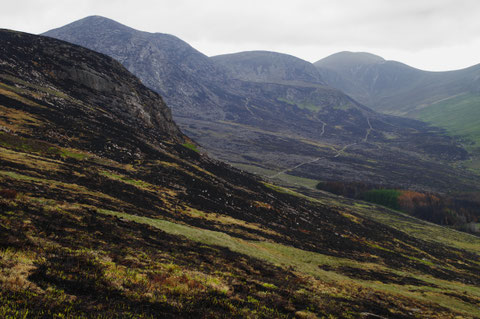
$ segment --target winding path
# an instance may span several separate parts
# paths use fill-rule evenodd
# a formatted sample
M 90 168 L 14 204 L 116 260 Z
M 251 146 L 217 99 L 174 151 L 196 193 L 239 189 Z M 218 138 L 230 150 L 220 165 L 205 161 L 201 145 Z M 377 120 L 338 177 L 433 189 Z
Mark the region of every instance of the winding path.
M 369 135 L 370 133 L 373 129 L 372 125 L 371 125 L 369 117 L 367 117 L 367 122 L 369 126 L 369 128 L 367 130 L 365 137 L 364 136 L 363 142 L 365 142 L 365 144 L 368 140 Z
M 320 136 L 324 136 L 323 135 L 325 131 L 325 127 L 327 124 L 323 121 L 319 119 L 319 120 L 322 124 L 322 130 L 320 134 Z
M 336 155 L 332 157 L 336 158 L 337 157 L 348 148 L 352 146 L 357 144 L 358 143 L 353 143 L 351 144 L 345 145 L 342 149 L 338 150 Z
M 282 174 L 295 169 L 301 166 L 315 162 L 321 159 L 319 156 L 318 158 L 317 158 L 313 160 L 301 163 L 293 167 L 289 168 L 288 168 L 277 173 L 271 176 L 268 177 L 273 178 L 274 178 Z
M 291 171 L 300 167 L 307 164 L 313 163 L 321 159 L 320 157 L 319 157 L 312 160 L 301 163 L 294 166 L 281 171 L 273 175 L 269 176 L 269 178 L 274 178 L 280 175 L 289 171 Z M 371 124 L 370 121 L 369 117 L 367 117 L 367 122 L 369 126 L 369 127 L 366 131 L 366 133 L 361 143 L 366 143 L 368 142 L 368 138 L 372 130 L 374 130 L 374 129 Z M 334 150 L 337 152 L 333 157 L 333 158 L 337 158 L 338 157 L 345 151 L 350 147 L 359 144 L 356 142 L 354 143 L 348 144 L 344 146 L 343 147 L 343 148 L 339 150 Z M 322 129 L 320 136 L 324 134 L 326 123 L 320 120 L 323 124 Z M 248 104 L 248 99 L 247 102 Z
M 368 142 L 368 138 L 370 134 L 373 129 L 372 125 L 371 125 L 369 117 L 367 117 L 367 122 L 369 126 L 363 139 L 362 138 L 362 143 L 366 143 Z M 341 150 L 337 151 L 337 154 L 333 157 L 335 158 L 337 157 L 348 148 L 352 146 L 358 144 L 356 143 L 350 143 L 352 144 L 345 145 Z

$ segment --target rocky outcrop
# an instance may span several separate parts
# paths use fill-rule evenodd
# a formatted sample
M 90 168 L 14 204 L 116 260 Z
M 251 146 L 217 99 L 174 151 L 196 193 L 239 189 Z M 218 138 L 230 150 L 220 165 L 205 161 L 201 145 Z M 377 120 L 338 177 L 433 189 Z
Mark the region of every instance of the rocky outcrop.
M 131 72 L 140 78 L 146 86 L 161 94 L 172 109 L 177 115 L 213 119 L 223 119 L 225 102 L 218 98 L 219 94 L 224 96 L 229 94 L 219 85 L 227 76 L 211 62 L 208 57 L 199 52 L 183 41 L 174 36 L 160 33 L 148 33 L 135 30 L 112 20 L 97 16 L 92 16 L 72 23 L 64 27 L 46 32 L 44 35 L 74 43 L 108 55 L 120 62 Z
M 120 63 L 109 57 L 84 48 L 51 38 L 35 36 L 23 33 L 1 30 L 0 35 L 0 69 L 4 75 L 9 75 L 26 82 L 49 87 L 61 98 L 66 96 L 75 98 L 95 107 L 92 112 L 113 117 L 119 122 L 123 123 L 139 134 L 152 140 L 160 136 L 162 140 L 181 141 L 185 138 L 172 119 L 171 112 L 159 95 L 146 88 L 140 81 L 123 67 Z M 64 108 L 67 113 L 72 106 L 66 103 Z M 47 95 L 44 102 L 48 102 Z

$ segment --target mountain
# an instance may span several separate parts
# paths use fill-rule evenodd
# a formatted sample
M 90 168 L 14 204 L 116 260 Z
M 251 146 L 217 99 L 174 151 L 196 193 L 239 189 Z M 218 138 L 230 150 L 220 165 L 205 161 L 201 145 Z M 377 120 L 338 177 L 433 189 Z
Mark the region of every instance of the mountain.
M 161 94 L 175 111 L 193 117 L 223 119 L 222 104 L 218 105 L 218 94 L 227 94 L 216 84 L 221 82 L 224 76 L 206 56 L 199 52 L 183 41 L 172 35 L 157 33 L 152 34 L 135 30 L 112 20 L 97 16 L 92 16 L 72 23 L 64 27 L 46 32 L 45 35 L 77 44 L 111 56 L 140 78 L 144 84 Z
M 462 70 L 442 72 L 430 72 L 417 69 L 396 61 L 387 61 L 380 57 L 367 53 L 339 52 L 314 63 L 328 84 L 342 90 L 362 103 L 380 111 L 400 115 L 409 115 L 436 102 L 459 94 L 480 92 L 480 65 L 473 66 Z
M 210 57 L 213 61 L 229 71 L 230 75 L 241 80 L 256 82 L 282 83 L 291 84 L 299 84 L 303 83 L 316 84 L 325 84 L 322 80 L 318 70 L 311 63 L 289 55 L 266 51 L 251 51 Z
M 406 102 L 399 99 L 397 104 L 387 101 L 382 100 L 386 95 L 395 93 L 402 88 L 410 87 L 414 81 L 421 77 L 421 71 L 400 63 L 393 61 L 387 61 L 380 57 L 372 54 L 361 52 L 356 53 L 350 52 L 339 52 L 314 63 L 328 84 L 341 90 L 360 102 L 375 109 L 382 109 L 388 107 L 395 110 L 399 108 L 399 103 L 406 108 Z M 399 111 L 398 115 L 402 115 Z
M 362 103 L 380 112 L 411 117 L 427 121 L 433 124 L 444 128 L 454 135 L 466 138 L 478 148 L 480 147 L 480 115 L 478 105 L 480 98 L 480 64 L 460 70 L 443 72 L 430 72 L 417 69 L 396 61 L 387 61 L 382 58 L 366 53 L 340 52 L 318 61 L 315 64 L 326 83 L 346 93 Z
M 144 86 L 121 65 L 109 57 L 59 40 L 0 29 L 0 313 L 3 317 L 64 318 L 93 317 L 167 317 L 329 317 L 449 318 L 460 316 L 467 318 L 478 317 L 480 270 L 479 239 L 372 205 L 321 193 L 308 197 L 265 182 L 199 153 L 171 120 L 168 109 L 160 96 Z
M 314 63 L 317 68 L 325 68 L 342 70 L 346 70 L 353 69 L 362 65 L 381 64 L 387 62 L 381 57 L 370 53 L 364 52 L 355 52 L 343 51 L 329 56 L 325 58 Z
M 103 17 L 92 16 L 45 33 L 45 35 L 78 44 L 108 55 L 120 61 L 145 84 L 162 95 L 171 107 L 174 118 L 184 132 L 204 147 L 212 156 L 246 170 L 272 178 L 311 186 L 322 180 L 365 181 L 385 187 L 395 187 L 444 192 L 455 190 L 473 190 L 478 188 L 478 179 L 469 172 L 452 167 L 453 162 L 469 159 L 467 152 L 442 131 L 417 121 L 380 114 L 357 102 L 341 91 L 325 85 L 323 78 L 311 63 L 288 55 L 272 52 L 246 52 L 208 58 L 182 41 L 169 35 L 137 31 Z

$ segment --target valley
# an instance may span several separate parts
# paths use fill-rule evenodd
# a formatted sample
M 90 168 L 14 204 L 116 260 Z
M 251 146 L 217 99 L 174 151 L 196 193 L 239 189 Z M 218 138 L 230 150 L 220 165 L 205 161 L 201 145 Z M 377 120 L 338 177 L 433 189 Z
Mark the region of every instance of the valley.
M 478 140 L 480 124 L 478 115 L 479 103 L 478 99 L 480 66 L 476 65 L 460 70 L 441 72 L 430 72 L 417 69 L 396 61 L 388 61 L 372 54 L 359 52 L 339 52 L 314 63 L 322 76 L 326 83 L 347 93 L 355 99 L 379 112 L 404 116 L 419 119 L 445 129 L 451 135 L 462 141 L 474 157 L 474 162 L 478 161 Z
M 45 35 L 71 42 L 106 54 L 118 60 L 152 89 L 161 94 L 171 108 L 175 120 L 183 131 L 202 146 L 213 157 L 251 171 L 266 172 L 266 178 L 284 170 L 298 177 L 319 181 L 340 180 L 347 182 L 362 181 L 387 187 L 432 191 L 442 193 L 454 191 L 473 191 L 479 188 L 479 177 L 456 163 L 468 163 L 472 158 L 461 144 L 447 135 L 445 131 L 418 121 L 378 113 L 359 103 L 327 83 L 327 77 L 313 64 L 289 55 L 264 51 L 243 52 L 209 58 L 183 41 L 170 35 L 138 31 L 103 17 L 92 16 L 45 33 Z M 123 36 L 111 37 L 115 33 Z

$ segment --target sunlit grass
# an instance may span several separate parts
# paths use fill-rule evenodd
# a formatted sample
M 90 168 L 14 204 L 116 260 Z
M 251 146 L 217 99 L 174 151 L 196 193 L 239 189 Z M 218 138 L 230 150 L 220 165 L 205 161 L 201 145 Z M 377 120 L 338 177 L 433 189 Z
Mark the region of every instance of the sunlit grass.
M 221 232 L 214 231 L 178 224 L 163 220 L 144 217 L 119 212 L 104 210 L 99 210 L 100 213 L 114 216 L 128 220 L 152 226 L 173 235 L 183 236 L 190 240 L 208 245 L 225 247 L 233 251 L 259 259 L 287 269 L 293 267 L 296 271 L 312 276 L 325 282 L 338 283 L 342 285 L 348 285 L 361 286 L 394 294 L 400 294 L 406 297 L 417 299 L 422 302 L 431 301 L 437 302 L 443 306 L 457 311 L 480 315 L 480 310 L 443 293 L 446 289 L 462 292 L 469 286 L 469 293 L 480 300 L 480 289 L 451 281 L 444 281 L 424 275 L 407 273 L 390 269 L 375 263 L 368 263 L 311 252 L 280 244 L 262 241 L 248 241 L 233 237 Z M 338 272 L 322 270 L 319 266 L 329 265 L 335 268 L 345 266 L 364 270 L 369 269 L 380 271 L 387 271 L 404 276 L 412 276 L 420 280 L 434 283 L 440 288 L 431 288 L 427 287 L 419 289 L 415 292 L 410 291 L 409 286 L 405 286 L 352 279 Z

